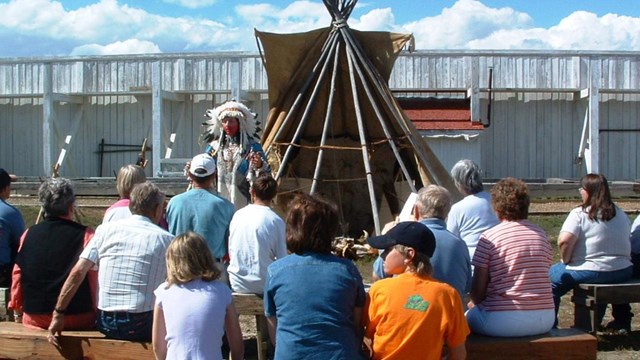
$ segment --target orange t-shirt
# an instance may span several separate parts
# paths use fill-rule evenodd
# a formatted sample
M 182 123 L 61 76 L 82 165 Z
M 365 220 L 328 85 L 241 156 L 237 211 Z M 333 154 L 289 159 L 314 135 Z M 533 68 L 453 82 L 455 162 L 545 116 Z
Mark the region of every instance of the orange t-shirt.
M 429 278 L 421 278 L 414 274 L 405 273 L 393 278 L 380 280 L 373 284 L 368 294 L 365 313 L 363 320 L 366 327 L 366 337 L 373 340 L 373 359 L 400 359 L 404 360 L 419 359 L 441 359 L 443 346 L 455 347 L 464 343 L 470 331 L 464 314 L 460 296 L 453 287 Z

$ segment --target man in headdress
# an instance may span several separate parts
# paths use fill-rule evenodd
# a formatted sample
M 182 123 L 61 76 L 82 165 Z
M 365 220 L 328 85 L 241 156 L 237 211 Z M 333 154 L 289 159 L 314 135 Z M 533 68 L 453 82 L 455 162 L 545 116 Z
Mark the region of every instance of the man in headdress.
M 263 172 L 271 173 L 263 149 L 259 142 L 259 122 L 255 119 L 256 115 L 252 113 L 244 104 L 231 100 L 205 113 L 209 120 L 205 122 L 206 128 L 203 138 L 208 144 L 206 151 L 217 160 L 217 188 L 219 195 L 228 199 L 234 204 L 236 209 L 240 208 L 248 204 L 250 200 L 249 189 L 251 180 Z

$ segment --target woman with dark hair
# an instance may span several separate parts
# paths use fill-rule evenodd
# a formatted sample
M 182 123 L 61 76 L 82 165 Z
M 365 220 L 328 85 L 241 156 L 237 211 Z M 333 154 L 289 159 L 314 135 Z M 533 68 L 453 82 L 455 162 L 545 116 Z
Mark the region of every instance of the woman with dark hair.
M 291 255 L 277 260 L 269 266 L 264 294 L 264 305 L 269 327 L 269 333 L 275 345 L 275 359 L 361 359 L 360 351 L 362 336 L 361 321 L 365 295 L 362 279 L 357 268 L 350 260 L 339 258 L 331 253 L 331 245 L 338 228 L 338 216 L 336 206 L 316 196 L 300 195 L 292 202 L 286 221 L 286 243 Z
M 613 203 L 606 178 L 600 174 L 589 174 L 582 178 L 579 190 L 582 200 L 582 205 L 572 210 L 562 226 L 558 239 L 561 262 L 552 266 L 549 273 L 552 284 L 556 315 L 558 310 L 561 297 L 577 284 L 584 283 L 617 283 L 631 279 L 633 268 L 630 257 L 631 252 L 630 233 L 630 221 L 627 215 Z M 612 315 L 615 319 L 605 326 L 612 331 L 629 332 L 632 314 L 628 304 L 613 305 Z M 598 308 L 598 319 L 601 323 L 607 305 L 602 303 Z
M 466 314 L 469 325 L 473 332 L 491 336 L 515 337 L 541 334 L 551 330 L 554 320 L 554 312 L 550 281 L 547 275 L 553 259 L 553 252 L 549 241 L 543 229 L 527 220 L 530 201 L 527 185 L 519 179 L 505 178 L 496 183 L 491 192 L 493 208 L 500 221 L 498 225 L 484 232 L 480 237 L 472 263 L 475 267 L 470 295 L 473 303 Z

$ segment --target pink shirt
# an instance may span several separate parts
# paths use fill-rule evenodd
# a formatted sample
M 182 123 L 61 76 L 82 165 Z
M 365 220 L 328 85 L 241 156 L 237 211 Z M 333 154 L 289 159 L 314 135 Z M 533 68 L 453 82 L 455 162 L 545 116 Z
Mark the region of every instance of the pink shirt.
M 534 310 L 554 309 L 554 306 L 548 272 L 553 260 L 552 248 L 544 230 L 526 220 L 518 221 L 504 221 L 483 233 L 480 237 L 472 263 L 477 268 L 488 268 L 490 278 L 485 299 L 478 305 L 482 308 L 491 311 Z

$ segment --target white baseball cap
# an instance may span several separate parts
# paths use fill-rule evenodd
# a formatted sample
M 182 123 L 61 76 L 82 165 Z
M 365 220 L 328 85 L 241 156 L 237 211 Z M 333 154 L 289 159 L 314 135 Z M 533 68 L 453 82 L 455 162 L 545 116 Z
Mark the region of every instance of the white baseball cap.
M 206 153 L 195 155 L 191 161 L 189 171 L 193 176 L 200 177 L 206 177 L 216 172 L 216 162 L 214 158 Z

